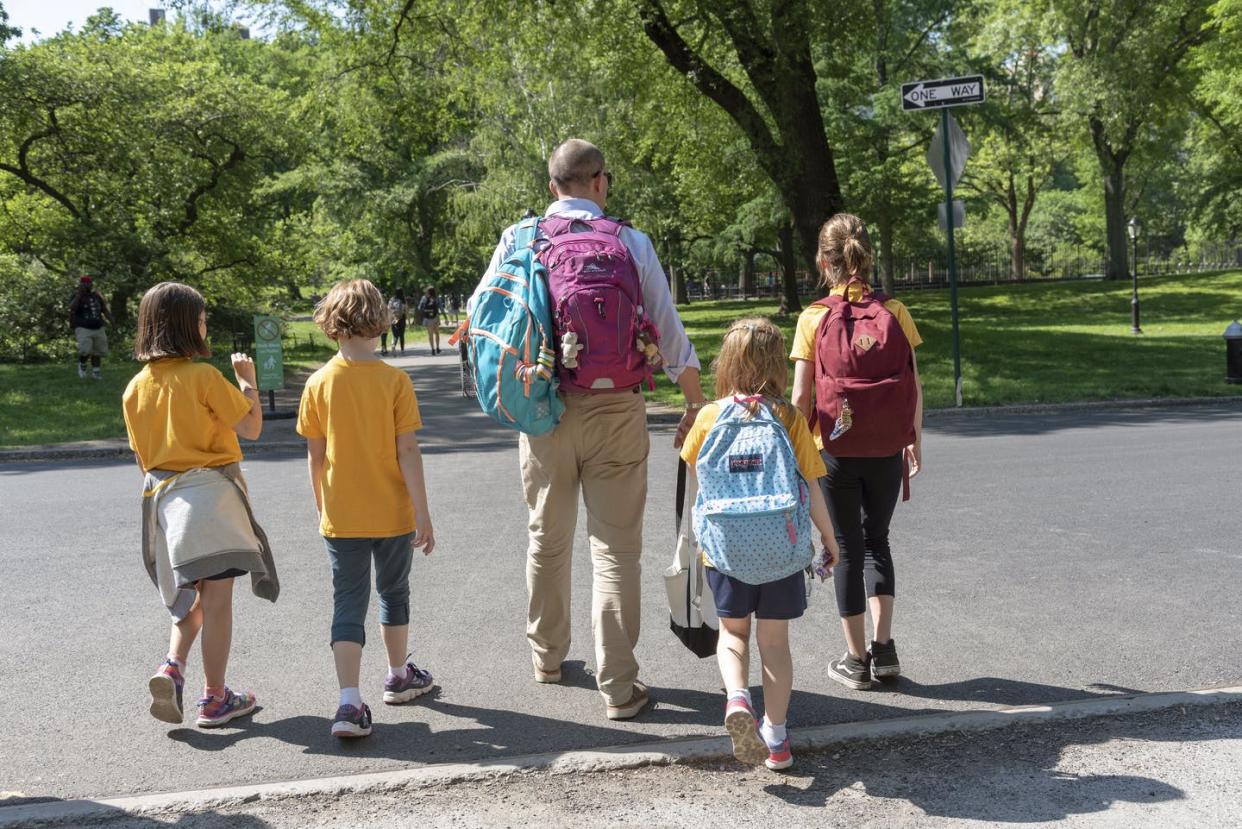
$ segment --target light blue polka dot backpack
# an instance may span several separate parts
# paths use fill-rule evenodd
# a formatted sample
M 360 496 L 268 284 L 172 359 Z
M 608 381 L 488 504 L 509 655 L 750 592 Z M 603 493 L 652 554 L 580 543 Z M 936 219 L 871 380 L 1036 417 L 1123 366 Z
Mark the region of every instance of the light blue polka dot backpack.
M 700 488 L 693 511 L 695 535 L 708 560 L 719 571 L 748 584 L 759 585 L 785 578 L 807 567 L 813 559 L 809 485 L 800 473 L 789 433 L 761 397 L 718 400 L 722 410 L 701 446 L 695 465 Z

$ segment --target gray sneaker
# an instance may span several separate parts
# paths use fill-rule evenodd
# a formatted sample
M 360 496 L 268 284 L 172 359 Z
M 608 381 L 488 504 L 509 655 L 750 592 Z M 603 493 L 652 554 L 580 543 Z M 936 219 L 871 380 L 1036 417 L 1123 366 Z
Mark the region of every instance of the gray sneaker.
M 852 656 L 847 652 L 843 657 L 830 663 L 829 668 L 829 677 L 840 684 L 855 690 L 869 690 L 872 686 L 872 677 L 868 663 Z
M 385 704 L 393 705 L 407 702 L 429 692 L 434 689 L 433 678 L 429 671 L 419 668 L 413 662 L 407 662 L 405 669 L 405 677 L 399 678 L 390 676 L 385 679 L 383 699 Z
M 888 643 L 882 644 L 872 641 L 869 653 L 871 672 L 874 678 L 879 679 L 894 678 L 900 675 L 901 669 L 895 645 L 895 640 L 890 639 Z

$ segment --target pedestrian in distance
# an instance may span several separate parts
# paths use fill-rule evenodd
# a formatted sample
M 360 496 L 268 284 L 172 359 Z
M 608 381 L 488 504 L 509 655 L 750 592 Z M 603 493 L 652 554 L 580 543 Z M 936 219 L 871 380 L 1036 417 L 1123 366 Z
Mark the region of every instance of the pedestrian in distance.
M 829 677 L 851 689 L 867 690 L 874 679 L 894 678 L 902 672 L 892 633 L 895 579 L 888 528 L 898 499 L 921 467 L 922 393 L 914 350 L 923 341 L 905 305 L 872 289 L 869 280 L 875 256 L 864 224 L 857 216 L 841 213 L 830 218 L 819 231 L 817 262 L 826 296 L 805 309 L 799 317 L 790 357 L 795 363 L 793 403 L 815 423 L 815 440 L 822 449 L 828 472 L 823 484 L 842 556 L 833 573 L 837 602 L 847 646 L 846 654 L 829 665 Z M 870 609 L 874 634 L 868 648 L 864 614 Z
M 339 703 L 331 727 L 332 735 L 343 738 L 365 737 L 372 732 L 372 711 L 361 699 L 360 677 L 372 562 L 380 605 L 379 619 L 389 669 L 382 684 L 384 703 L 396 706 L 433 690 L 432 675 L 409 659 L 409 579 L 414 549 L 430 556 L 435 546 L 420 449 L 415 433 L 422 425 L 413 385 L 407 373 L 377 358 L 376 342 L 390 324 L 390 312 L 379 291 L 367 280 L 359 279 L 336 284 L 314 311 L 314 319 L 325 335 L 338 343 L 339 353 L 308 379 L 299 406 L 297 431 L 306 438 L 311 486 L 332 573 L 334 604 L 330 639 L 340 691 Z
M 643 516 L 646 502 L 649 443 L 642 386 L 658 365 L 681 389 L 688 404 L 673 441 L 679 447 L 704 398 L 699 385 L 699 361 L 675 309 L 664 272 L 648 236 L 604 214 L 613 179 L 601 150 L 585 140 L 569 139 L 553 150 L 548 162 L 550 203 L 535 229 L 536 241 L 548 243 L 541 256 L 548 264 L 550 307 L 562 309 L 552 318 L 553 334 L 561 351 L 555 368 L 564 410 L 554 428 L 540 435 L 520 434 L 519 460 L 529 517 L 527 560 L 528 613 L 527 632 L 536 683 L 558 683 L 570 645 L 571 567 L 580 491 L 587 510 L 587 529 L 594 572 L 592 610 L 597 680 L 608 720 L 633 719 L 651 700 L 647 686 L 638 679 L 639 667 L 634 651 L 639 637 Z M 466 308 L 469 319 L 501 265 L 515 252 L 519 224 L 504 230 L 485 275 Z M 591 277 L 592 290 L 578 290 L 585 275 Z
M 101 367 L 103 358 L 108 352 L 108 341 L 103 324 L 114 325 L 113 318 L 103 297 L 94 286 L 92 276 L 82 275 L 69 307 L 69 324 L 77 342 L 78 360 L 78 377 L 84 379 L 87 375 L 87 360 L 91 362 L 91 376 L 97 380 L 102 379 Z
M 461 302 L 461 296 L 456 291 L 449 295 L 448 304 L 448 311 L 451 321 L 455 324 L 459 324 L 459 318 Z
M 435 287 L 428 287 L 425 291 L 417 306 L 421 322 L 427 331 L 429 348 L 433 357 L 439 355 L 441 351 L 439 344 L 439 320 L 441 308 Z
M 695 529 L 720 623 L 716 658 L 726 690 L 725 726 L 732 739 L 734 756 L 745 763 L 783 770 L 794 763 L 785 723 L 794 680 L 789 643 L 789 621 L 801 617 L 808 604 L 804 568 L 813 560 L 809 524 L 796 531 L 788 516 L 744 513 L 751 487 L 762 491 L 763 505 L 796 503 L 820 533 L 825 549 L 825 567 L 830 569 L 837 557 L 833 526 L 818 481 L 827 473 L 803 415 L 786 400 L 788 376 L 783 333 L 765 317 L 738 320 L 726 331 L 714 368 L 716 401 L 701 409 L 681 448 L 681 456 L 697 479 L 699 495 L 695 507 Z M 758 725 L 749 687 L 750 640 L 753 619 L 760 658 L 765 713 Z
M 275 602 L 280 589 L 266 535 L 255 520 L 240 467 L 242 456 L 238 438 L 258 439 L 263 423 L 253 360 L 242 352 L 230 355 L 237 386 L 228 382 L 216 367 L 193 359 L 207 354 L 207 316 L 202 296 L 188 285 L 164 281 L 144 293 L 139 309 L 133 356 L 145 364 L 123 393 L 123 412 L 131 446 L 143 475 L 143 560 L 173 620 L 166 660 L 149 682 L 151 715 L 167 723 L 183 722 L 183 686 L 190 649 L 199 634 L 206 688 L 197 705 L 197 726 L 210 729 L 251 713 L 257 704 L 254 693 L 233 691 L 224 683 L 232 638 L 233 579 L 250 573 L 254 594 Z
M 399 345 L 401 355 L 404 355 L 405 341 L 405 330 L 407 322 L 407 315 L 408 307 L 406 302 L 403 288 L 398 287 L 394 291 L 393 295 L 388 302 L 388 308 L 392 319 L 391 328 L 393 347 L 396 351 Z M 387 342 L 388 333 L 381 334 L 381 356 L 388 356 Z

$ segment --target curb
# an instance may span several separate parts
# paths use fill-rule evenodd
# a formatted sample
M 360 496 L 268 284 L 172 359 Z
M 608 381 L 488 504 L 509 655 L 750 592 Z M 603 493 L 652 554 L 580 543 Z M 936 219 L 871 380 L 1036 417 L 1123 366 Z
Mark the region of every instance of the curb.
M 1165 398 L 1146 398 L 1056 403 L 1021 403 L 996 406 L 932 408 L 924 411 L 925 420 L 978 417 L 1043 414 L 1064 414 L 1087 411 L 1174 409 L 1189 407 L 1201 407 L 1217 405 L 1238 408 L 1242 413 L 1242 394 L 1211 397 Z M 675 424 L 680 421 L 682 410 L 663 406 L 648 408 L 648 423 Z
M 379 791 L 398 791 L 450 784 L 482 781 L 535 772 L 554 774 L 587 773 L 719 759 L 732 756 L 728 738 L 714 737 L 660 741 L 582 751 L 550 752 L 481 763 L 435 765 L 403 770 L 274 783 L 95 800 L 72 800 L 0 808 L 0 829 L 15 829 L 75 821 L 93 821 L 171 812 L 184 813 L 235 806 L 256 801 L 309 796 L 339 796 Z M 800 750 L 818 750 L 846 741 L 934 735 L 953 732 L 994 730 L 1024 724 L 1140 713 L 1181 706 L 1201 706 L 1242 702 L 1242 685 L 1177 692 L 1141 694 L 1040 705 L 906 717 L 878 721 L 849 723 L 800 729 L 792 744 Z
M 1063 403 L 1034 403 L 984 407 L 942 408 L 925 410 L 925 420 L 1043 414 L 1052 415 L 1096 411 L 1172 409 L 1194 407 L 1221 406 L 1236 408 L 1242 413 L 1242 394 L 1216 397 L 1128 399 Z M 18 462 L 97 459 L 127 457 L 132 453 L 126 443 L 119 441 L 114 445 L 97 446 L 67 444 L 8 449 L 0 449 L 0 464 Z M 649 406 L 647 412 L 648 425 L 677 425 L 682 417 L 682 410 L 664 406 Z M 304 441 L 274 441 L 243 446 L 245 454 L 269 451 L 304 450 Z

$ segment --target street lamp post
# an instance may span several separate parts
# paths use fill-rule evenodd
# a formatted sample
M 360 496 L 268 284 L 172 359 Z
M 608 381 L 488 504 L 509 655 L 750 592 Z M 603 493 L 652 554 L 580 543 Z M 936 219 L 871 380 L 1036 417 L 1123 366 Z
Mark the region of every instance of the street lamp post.
M 1137 255 L 1137 243 L 1141 230 L 1141 224 L 1137 217 L 1132 217 L 1127 225 L 1128 234 L 1132 242 L 1133 255 L 1132 268 L 1132 297 L 1131 301 L 1132 311 L 1132 333 L 1136 335 L 1142 334 L 1140 323 L 1140 310 L 1138 290 Z

